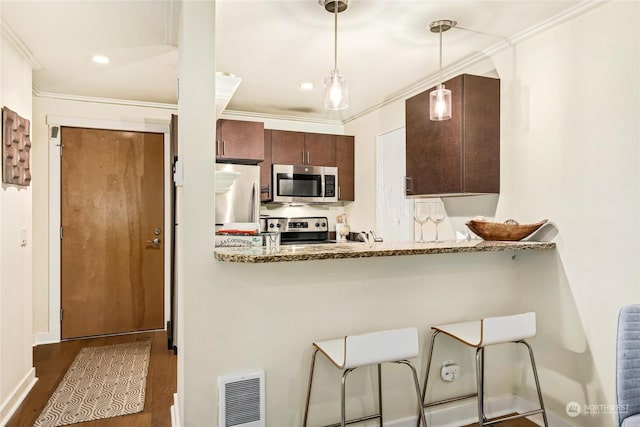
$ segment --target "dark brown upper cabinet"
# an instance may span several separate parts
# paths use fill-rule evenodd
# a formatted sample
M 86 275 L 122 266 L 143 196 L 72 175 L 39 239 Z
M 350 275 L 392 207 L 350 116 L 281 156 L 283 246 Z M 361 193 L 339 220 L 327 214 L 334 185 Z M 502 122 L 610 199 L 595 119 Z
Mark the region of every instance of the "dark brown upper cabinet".
M 256 164 L 264 160 L 264 123 L 260 122 L 254 122 L 220 119 L 217 123 L 217 145 L 216 160 L 220 162 L 228 162 L 252 164 Z
M 433 195 L 463 195 L 499 193 L 500 185 L 500 83 L 499 79 L 463 74 L 445 82 L 445 86 L 452 91 L 452 119 L 438 122 L 429 120 L 429 95 L 433 88 L 406 100 L 406 196 Z
M 348 136 L 338 135 L 336 138 L 336 161 L 338 169 L 338 201 L 355 201 L 354 180 L 354 174 L 355 170 L 354 163 L 354 136 Z
M 271 142 L 272 146 L 272 164 L 293 165 L 299 165 L 304 164 L 305 148 L 305 134 L 302 132 L 297 132 L 277 130 L 272 130 L 272 138 Z
M 312 133 L 305 133 L 306 162 L 303 164 L 315 166 L 337 166 L 336 159 L 336 135 Z
M 336 166 L 336 135 L 298 132 L 276 130 L 272 130 L 272 164 L 297 165 L 328 166 Z

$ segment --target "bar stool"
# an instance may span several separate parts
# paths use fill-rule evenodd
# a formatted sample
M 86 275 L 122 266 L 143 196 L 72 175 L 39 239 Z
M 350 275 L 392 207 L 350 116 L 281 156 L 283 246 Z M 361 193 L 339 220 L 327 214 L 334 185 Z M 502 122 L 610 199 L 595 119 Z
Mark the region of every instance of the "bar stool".
M 548 423 L 532 349 L 524 339 L 534 337 L 536 333 L 536 312 L 527 313 L 508 316 L 486 318 L 476 321 L 465 322 L 432 327 L 432 334 L 421 398 L 422 400 L 423 408 L 420 412 L 425 408 L 469 398 L 476 397 L 478 404 L 478 415 L 480 427 L 514 419 L 532 416 L 538 414 L 542 414 L 544 426 L 548 427 Z M 502 343 L 513 343 L 525 345 L 528 349 L 539 401 L 540 408 L 523 413 L 510 416 L 487 419 L 484 412 L 484 350 L 486 346 Z M 477 392 L 461 396 L 433 402 L 425 403 L 425 398 L 435 339 L 441 332 L 469 346 L 476 348 L 476 362 Z
M 423 426 L 426 427 L 426 421 L 421 409 L 421 398 L 418 378 L 415 368 L 407 359 L 416 358 L 419 352 L 418 339 L 418 333 L 415 327 L 402 329 L 388 330 L 321 341 L 313 342 L 314 349 L 311 364 L 303 423 L 303 427 L 307 426 L 310 399 L 316 356 L 319 351 L 324 355 L 339 369 L 343 370 L 341 382 L 341 422 L 324 427 L 335 427 L 377 419 L 383 426 L 381 367 L 382 363 L 396 363 L 408 366 L 412 370 L 418 406 Z M 356 419 L 346 420 L 346 401 L 345 396 L 347 375 L 357 368 L 370 365 L 377 365 L 378 373 L 378 413 L 361 417 Z

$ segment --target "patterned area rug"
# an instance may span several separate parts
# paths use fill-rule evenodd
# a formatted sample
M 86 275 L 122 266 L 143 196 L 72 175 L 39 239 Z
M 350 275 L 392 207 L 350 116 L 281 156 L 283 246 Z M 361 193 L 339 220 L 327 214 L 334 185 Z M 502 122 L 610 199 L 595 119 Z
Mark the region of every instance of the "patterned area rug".
M 146 382 L 151 346 L 151 341 L 140 341 L 129 343 L 97 347 L 84 347 L 77 356 L 35 423 L 33 427 L 53 427 L 141 412 L 144 406 Z

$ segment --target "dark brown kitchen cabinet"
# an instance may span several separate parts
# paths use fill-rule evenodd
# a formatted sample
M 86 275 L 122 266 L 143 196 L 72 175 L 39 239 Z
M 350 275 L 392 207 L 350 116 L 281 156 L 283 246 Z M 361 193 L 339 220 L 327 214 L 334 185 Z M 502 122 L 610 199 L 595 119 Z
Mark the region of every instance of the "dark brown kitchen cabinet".
M 354 174 L 355 170 L 354 163 L 354 136 L 346 136 L 340 135 L 336 137 L 336 161 L 338 169 L 338 201 L 355 201 L 354 180 Z
M 217 123 L 217 146 L 216 161 L 232 161 L 240 163 L 256 164 L 264 160 L 264 124 L 261 122 L 253 122 L 221 119 Z
M 277 130 L 272 130 L 272 164 L 293 165 L 300 165 L 305 163 L 303 157 L 305 154 L 305 134 L 302 132 L 297 132 Z
M 336 136 L 329 134 L 305 133 L 305 150 L 306 160 L 304 164 L 315 166 L 327 166 L 336 167 Z
M 335 135 L 286 131 L 276 130 L 272 130 L 272 164 L 295 165 L 330 166 L 336 166 L 336 142 Z
M 500 185 L 500 83 L 499 79 L 463 74 L 445 82 L 445 86 L 452 91 L 452 119 L 445 121 L 429 121 L 429 95 L 433 88 L 406 100 L 406 196 L 431 195 L 453 195 L 499 193 Z
M 264 161 L 258 164 L 261 168 L 261 201 L 271 201 L 273 197 L 272 190 L 272 143 L 272 130 L 266 129 L 264 131 Z

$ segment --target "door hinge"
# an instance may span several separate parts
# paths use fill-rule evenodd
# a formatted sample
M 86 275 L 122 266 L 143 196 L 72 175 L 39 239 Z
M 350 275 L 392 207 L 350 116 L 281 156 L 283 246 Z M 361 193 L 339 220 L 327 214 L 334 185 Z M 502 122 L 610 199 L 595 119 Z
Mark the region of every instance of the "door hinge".
M 60 321 L 64 320 L 63 319 L 63 310 L 61 307 L 60 312 Z
M 64 238 L 63 237 L 63 228 L 64 227 L 60 226 L 60 239 Z

